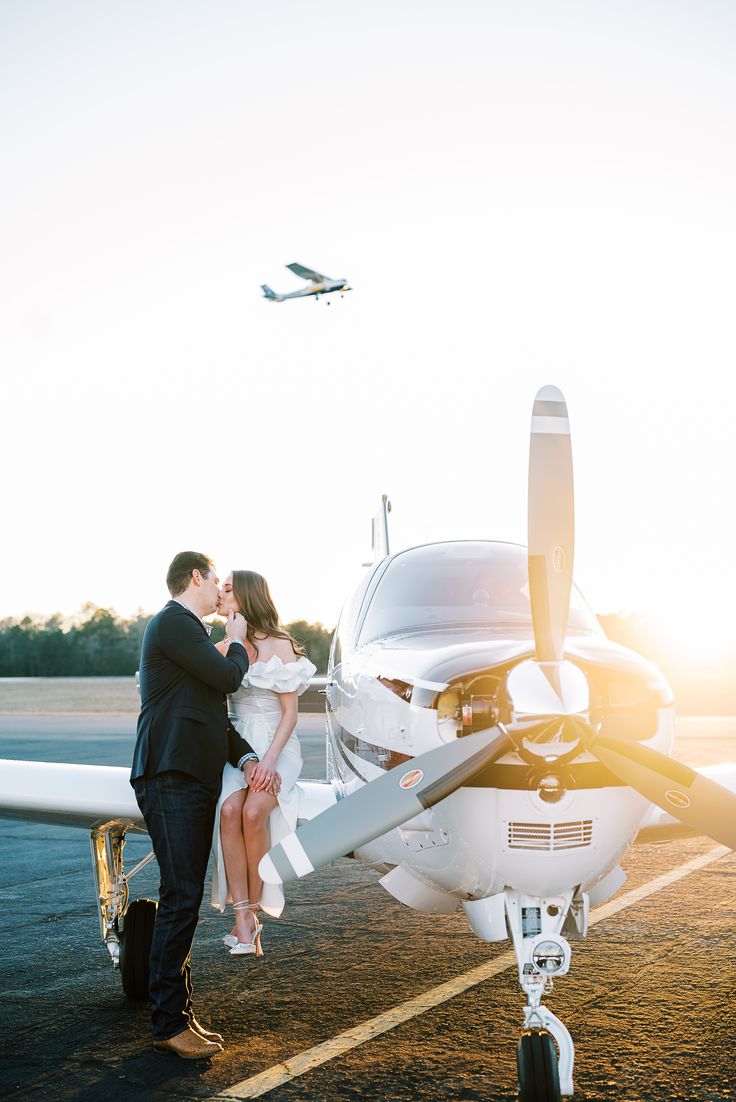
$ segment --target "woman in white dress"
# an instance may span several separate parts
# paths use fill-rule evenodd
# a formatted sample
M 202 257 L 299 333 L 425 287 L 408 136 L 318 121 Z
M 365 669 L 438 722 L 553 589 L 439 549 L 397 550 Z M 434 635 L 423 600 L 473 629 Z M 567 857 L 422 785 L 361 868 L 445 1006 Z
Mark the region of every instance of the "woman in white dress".
M 260 940 L 262 926 L 257 917 L 258 908 L 277 918 L 285 906 L 282 887 L 263 884 L 258 873 L 259 862 L 268 849 L 297 827 L 298 793 L 296 782 L 302 767 L 302 754 L 296 732 L 298 697 L 307 687 L 316 670 L 299 645 L 282 629 L 265 578 L 252 571 L 232 571 L 223 583 L 218 610 L 224 616 L 230 609 L 242 613 L 247 622 L 246 648 L 250 664 L 239 689 L 228 697 L 228 711 L 231 722 L 259 755 L 259 762 L 250 775 L 250 787 L 246 787 L 241 770 L 225 765 L 212 842 L 216 859 L 212 890 L 212 904 L 223 911 L 228 900 L 234 904 L 235 928 L 224 940 L 232 955 L 262 955 Z M 225 652 L 229 643 L 226 639 L 217 648 Z

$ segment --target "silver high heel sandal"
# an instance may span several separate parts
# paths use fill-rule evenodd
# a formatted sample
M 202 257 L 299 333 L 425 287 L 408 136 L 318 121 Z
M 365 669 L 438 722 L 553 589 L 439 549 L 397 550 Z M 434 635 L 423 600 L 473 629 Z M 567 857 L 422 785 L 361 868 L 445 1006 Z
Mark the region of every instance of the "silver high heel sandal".
M 233 904 L 233 910 L 243 910 L 248 909 L 253 911 L 255 922 L 255 926 L 251 936 L 251 941 L 247 942 L 241 942 L 237 941 L 230 950 L 230 956 L 253 955 L 259 957 L 263 955 L 261 944 L 261 934 L 263 930 L 263 925 L 257 921 L 256 915 L 259 904 L 250 904 L 247 900 L 242 902 Z
M 227 934 L 222 939 L 223 944 L 229 949 L 231 949 L 238 944 L 238 938 L 233 934 Z M 232 904 L 233 910 L 240 909 L 245 909 L 250 907 L 249 899 Z

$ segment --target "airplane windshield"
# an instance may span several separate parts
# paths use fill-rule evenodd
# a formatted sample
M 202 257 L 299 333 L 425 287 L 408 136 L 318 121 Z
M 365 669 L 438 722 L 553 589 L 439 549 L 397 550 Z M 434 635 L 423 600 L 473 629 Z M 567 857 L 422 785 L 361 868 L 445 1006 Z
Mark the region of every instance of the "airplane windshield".
M 370 601 L 360 633 L 358 646 L 390 635 L 437 628 L 477 629 L 487 625 L 506 628 L 514 635 L 519 629 L 531 634 L 531 625 L 526 548 L 519 545 L 476 541 L 439 543 L 410 549 L 395 556 L 386 569 Z M 568 633 L 601 633 L 601 628 L 577 589 L 572 588 Z

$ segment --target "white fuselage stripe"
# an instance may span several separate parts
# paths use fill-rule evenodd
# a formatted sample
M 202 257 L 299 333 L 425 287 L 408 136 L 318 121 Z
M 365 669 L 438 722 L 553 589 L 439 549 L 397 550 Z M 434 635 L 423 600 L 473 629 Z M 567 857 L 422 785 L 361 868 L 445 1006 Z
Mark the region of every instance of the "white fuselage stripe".
M 298 877 L 302 877 L 314 871 L 314 867 L 295 833 L 292 833 L 282 840 L 281 844 L 282 848 Z
M 245 1099 L 259 1097 L 368 1041 L 437 1006 L 515 965 L 516 959 L 513 951 L 507 951 L 497 958 L 432 989 L 291 1058 L 219 1092 L 217 1099 Z M 589 926 L 605 920 L 732 852 L 727 847 L 719 846 L 598 908 L 590 914 Z
M 548 434 L 563 434 L 570 435 L 569 419 L 565 417 L 533 416 L 531 422 L 531 433 Z

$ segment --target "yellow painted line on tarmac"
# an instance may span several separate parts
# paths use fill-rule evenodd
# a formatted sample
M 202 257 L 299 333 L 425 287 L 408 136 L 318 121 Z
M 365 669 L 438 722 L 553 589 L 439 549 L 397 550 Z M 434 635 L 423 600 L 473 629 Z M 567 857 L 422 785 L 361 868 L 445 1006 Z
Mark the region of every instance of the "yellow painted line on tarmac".
M 492 961 L 462 974 L 373 1018 L 339 1034 L 323 1043 L 312 1047 L 218 1093 L 214 1098 L 218 1100 L 228 1100 L 257 1098 L 370 1040 L 439 1005 L 515 965 L 516 961 L 514 951 L 507 951 Z M 630 907 L 731 852 L 727 847 L 719 846 L 638 888 L 630 890 L 617 899 L 598 908 L 590 914 L 589 925 L 594 925 Z

